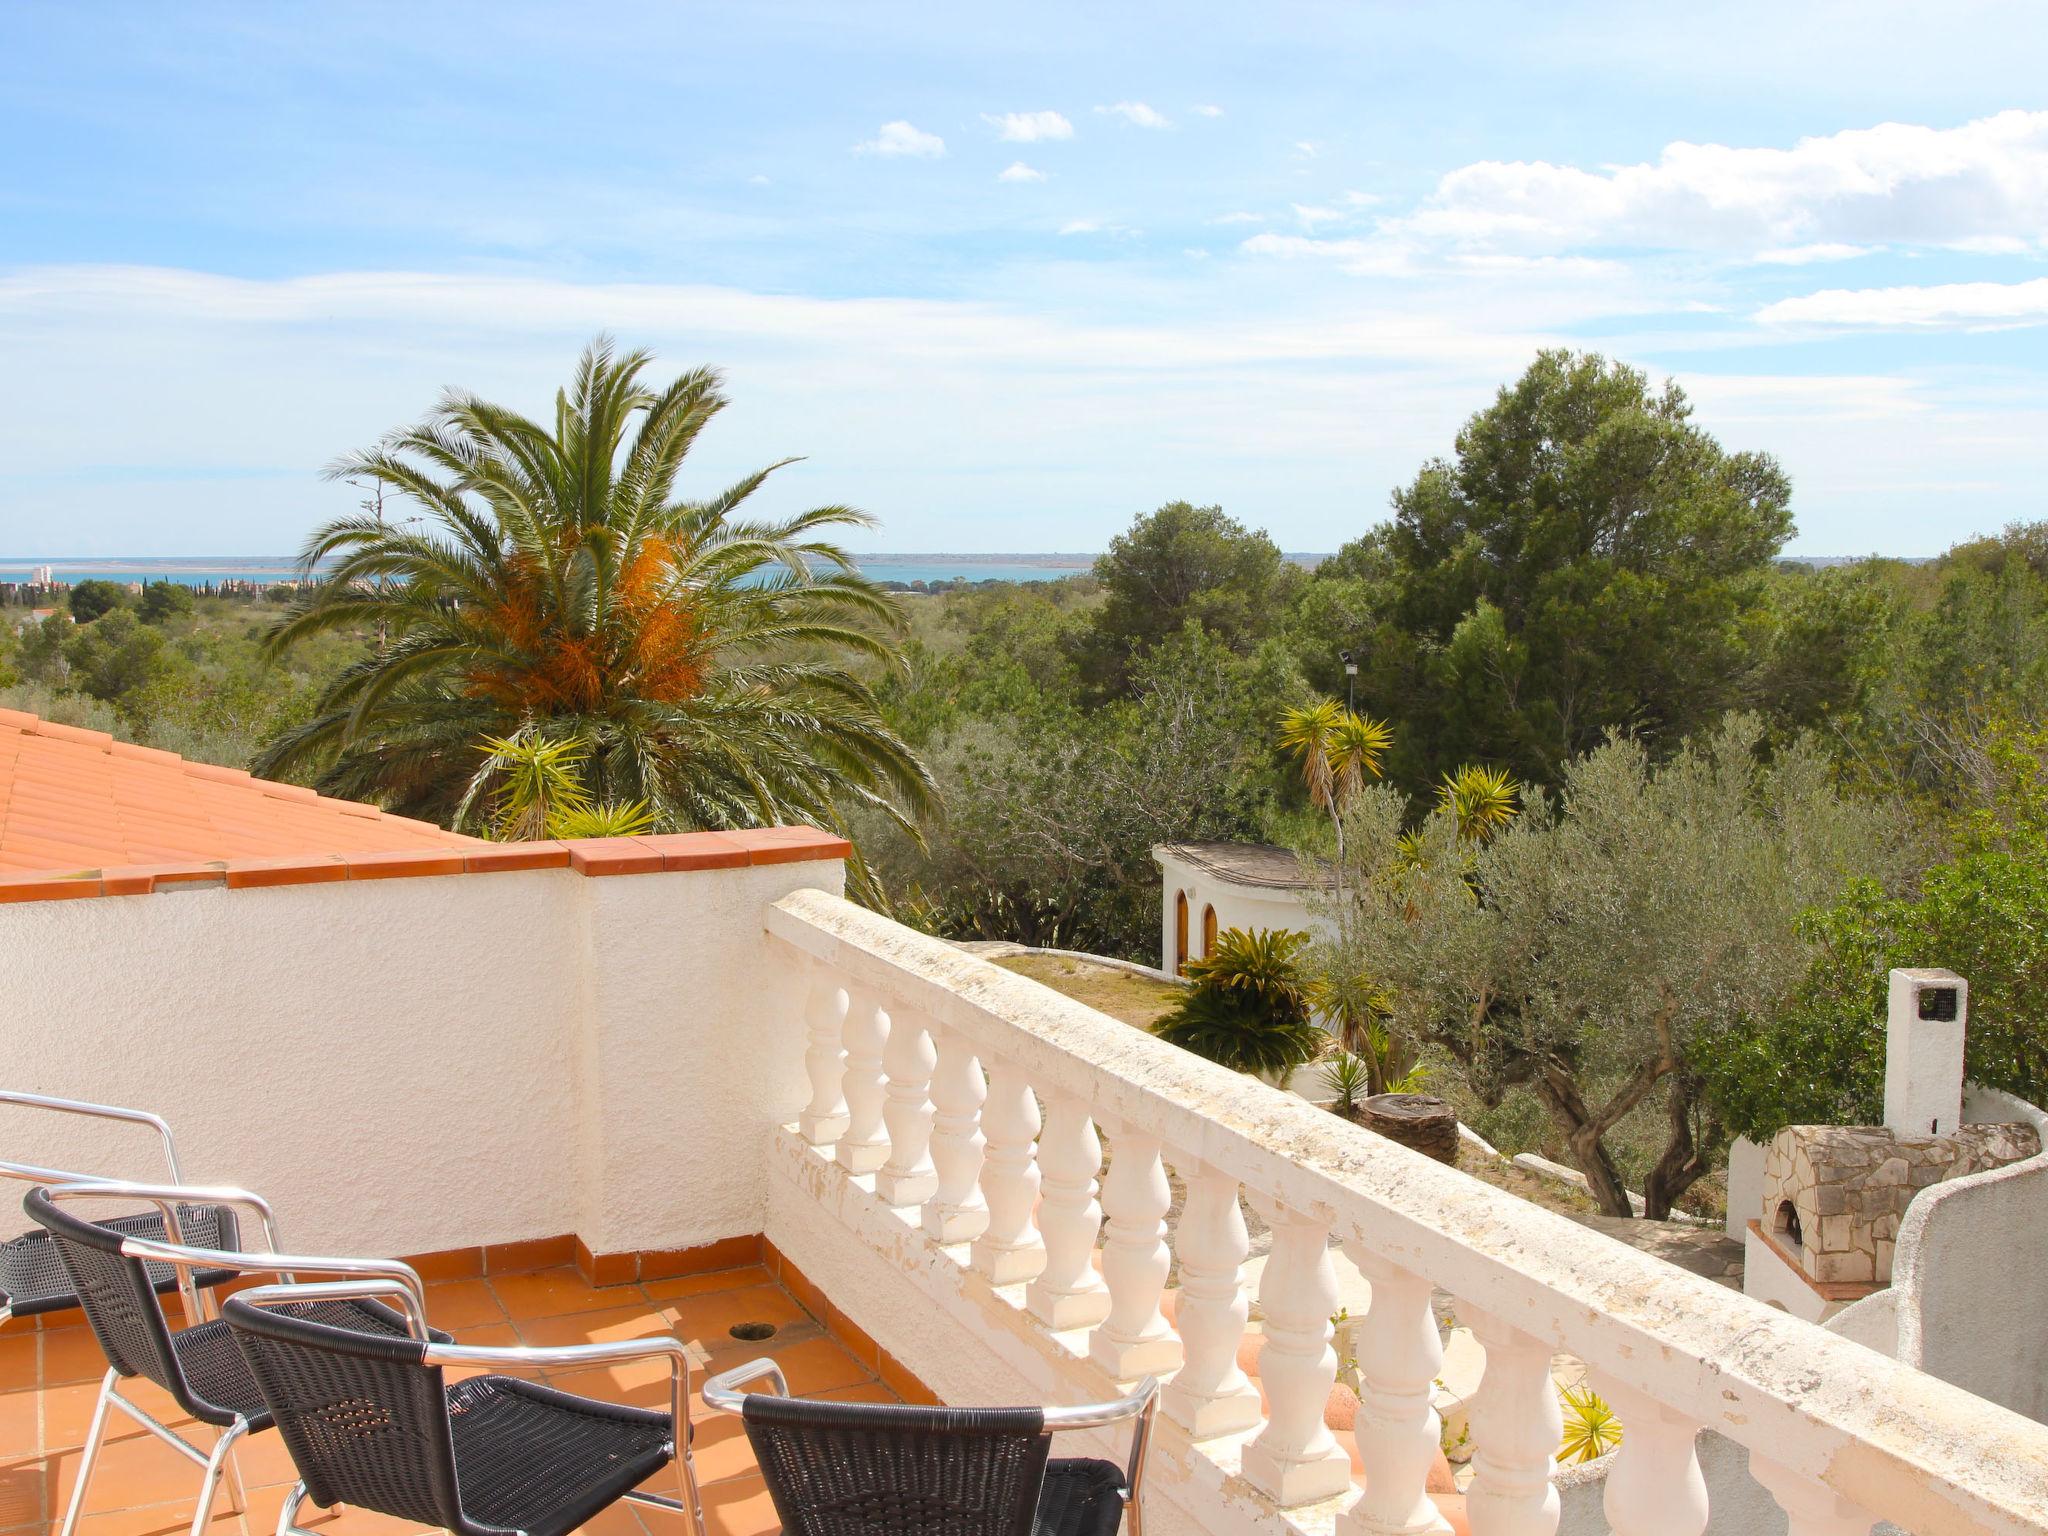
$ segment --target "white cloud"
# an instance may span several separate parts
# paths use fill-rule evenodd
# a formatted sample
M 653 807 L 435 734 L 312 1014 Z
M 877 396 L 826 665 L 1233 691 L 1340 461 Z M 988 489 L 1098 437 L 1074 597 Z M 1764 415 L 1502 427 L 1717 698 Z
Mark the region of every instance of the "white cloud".
M 1219 118 L 1225 115 L 1224 109 L 1219 106 L 1211 104 L 1202 104 L 1191 108 L 1195 114 L 1206 118 Z
M 1170 120 L 1146 103 L 1139 101 L 1121 101 L 1109 106 L 1097 106 L 1094 110 L 1100 114 L 1120 116 L 1136 126 L 1151 129 L 1164 129 L 1172 127 Z
M 999 114 L 982 114 L 983 121 L 996 128 L 1000 140 L 1012 142 L 1034 142 L 1071 139 L 1075 133 L 1070 121 L 1057 111 L 1042 110 Z
M 883 124 L 875 139 L 855 144 L 853 153 L 893 157 L 938 158 L 945 154 L 945 143 L 940 136 L 922 131 L 906 120 L 896 120 Z
M 1265 217 L 1255 212 L 1245 211 L 1234 211 L 1213 217 L 1207 222 L 1217 225 L 1259 224 L 1265 222 Z
M 1940 328 L 1989 329 L 2048 324 L 2048 277 L 2010 284 L 1985 282 L 1847 290 L 1833 289 L 1779 301 L 1761 309 L 1755 318 L 1765 325 L 1864 328 Z
M 1313 159 L 1319 156 L 1321 147 L 1319 143 L 1312 141 L 1297 141 L 1293 147 L 1297 154 L 1305 158 Z
M 1042 182 L 1046 180 L 1046 173 L 1036 169 L 1021 160 L 1012 163 L 997 175 L 997 181 L 1008 183 L 1021 183 Z
M 1313 231 L 1318 224 L 1346 221 L 1350 216 L 1347 212 L 1334 208 L 1293 203 L 1291 209 L 1304 228 Z
M 1837 242 L 1823 242 L 1797 246 L 1774 248 L 1757 252 L 1750 260 L 1765 265 L 1795 266 L 1848 260 L 1876 253 L 1879 247 L 1855 245 Z
M 1101 232 L 1104 226 L 1098 221 L 1090 219 L 1074 219 L 1066 222 L 1058 230 L 1059 236 L 1069 236 Z
M 1448 173 L 1420 209 L 1393 224 L 1403 233 L 1435 242 L 1532 250 L 1557 250 L 1595 244 L 1740 253 L 1812 246 L 1885 244 L 1952 247 L 1990 239 L 2032 242 L 2048 237 L 2048 113 L 2012 110 L 1947 129 L 1892 122 L 1799 141 L 1788 150 L 1674 142 L 1652 163 L 1586 169 L 1543 162 L 1478 162 Z
M 1365 208 L 1380 205 L 1385 200 L 1381 195 L 1355 190 L 1349 190 L 1342 194 L 1341 201 L 1352 208 Z
M 757 186 L 765 186 L 770 184 L 770 178 L 763 174 L 756 173 L 748 178 L 749 184 Z

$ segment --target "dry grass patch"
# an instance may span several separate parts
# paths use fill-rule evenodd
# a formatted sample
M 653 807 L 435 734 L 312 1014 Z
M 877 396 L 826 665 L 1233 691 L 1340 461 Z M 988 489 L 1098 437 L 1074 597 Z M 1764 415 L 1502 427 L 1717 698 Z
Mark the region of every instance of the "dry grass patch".
M 993 963 L 1038 982 L 1114 1018 L 1149 1032 L 1185 991 L 1181 986 L 1081 960 L 1047 954 L 1027 954 L 999 957 Z

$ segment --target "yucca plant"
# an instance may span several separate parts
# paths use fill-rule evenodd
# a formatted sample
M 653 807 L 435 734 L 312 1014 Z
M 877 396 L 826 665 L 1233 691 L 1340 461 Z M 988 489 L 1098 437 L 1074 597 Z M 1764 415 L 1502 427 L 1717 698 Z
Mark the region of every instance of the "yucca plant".
M 1623 1425 L 1606 1401 L 1590 1386 L 1559 1388 L 1563 1418 L 1563 1433 L 1557 1460 L 1568 1465 L 1591 1461 L 1619 1446 L 1623 1438 Z
M 1321 1069 L 1323 1084 L 1334 1094 L 1334 1108 L 1347 1115 L 1355 1111 L 1362 1100 L 1371 1095 L 1370 1069 L 1365 1061 L 1348 1051 L 1342 1051 Z
M 1378 778 L 1385 753 L 1393 743 L 1389 725 L 1352 712 L 1333 700 L 1323 699 L 1307 705 L 1286 708 L 1280 715 L 1276 743 L 1281 751 L 1298 761 L 1310 802 L 1330 817 L 1335 837 L 1338 866 L 1341 871 L 1344 851 L 1343 811 L 1369 777 Z
M 530 732 L 519 739 L 486 739 L 486 766 L 472 782 L 479 786 L 495 780 L 497 787 L 487 831 L 499 840 L 625 836 L 652 829 L 655 821 L 645 802 L 594 804 L 583 782 L 581 770 L 589 755 L 587 747 L 574 738 L 553 741 Z M 471 820 L 466 807 L 457 822 Z
M 696 368 L 661 386 L 645 380 L 651 357 L 600 340 L 587 349 L 550 419 L 540 422 L 470 395 L 450 392 L 425 421 L 333 466 L 334 477 L 369 481 L 420 510 L 406 523 L 359 515 L 329 522 L 303 548 L 302 570 L 320 578 L 269 638 L 273 649 L 327 631 L 388 634 L 387 643 L 341 674 L 311 722 L 274 740 L 253 764 L 257 772 L 310 771 L 319 789 L 447 823 L 496 803 L 499 770 L 486 741 L 578 742 L 584 788 L 596 806 L 644 805 L 653 825 L 673 831 L 802 821 L 844 830 L 847 809 L 872 806 L 909 828 L 935 804 L 932 776 L 885 721 L 851 661 L 895 662 L 901 613 L 829 536 L 872 520 L 836 504 L 769 521 L 744 519 L 740 509 L 780 463 L 700 500 L 680 493 L 679 478 L 695 440 L 727 403 L 716 372 Z
M 1437 789 L 1437 810 L 1453 818 L 1460 840 L 1468 844 L 1483 843 L 1518 815 L 1520 787 L 1505 769 L 1469 764 L 1445 774 Z
M 1296 931 L 1230 929 L 1220 933 L 1209 956 L 1189 963 L 1185 971 L 1191 983 L 1182 1001 L 1154 1027 L 1157 1036 L 1237 1071 L 1283 1074 L 1314 1059 L 1329 1038 L 1313 1021 L 1307 987 L 1295 963 L 1309 936 Z

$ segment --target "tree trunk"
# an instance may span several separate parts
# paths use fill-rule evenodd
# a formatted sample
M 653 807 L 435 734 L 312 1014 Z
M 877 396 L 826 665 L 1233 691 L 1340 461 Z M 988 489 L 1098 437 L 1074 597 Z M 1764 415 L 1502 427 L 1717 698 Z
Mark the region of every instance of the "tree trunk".
M 1674 1080 L 1667 1096 L 1668 1139 L 1665 1151 L 1646 1179 L 1644 1193 L 1646 1218 L 1666 1221 L 1677 1199 L 1710 1170 L 1707 1156 L 1697 1147 L 1690 1116 L 1696 1095 L 1696 1086 L 1682 1077 Z
M 1594 1197 L 1606 1215 L 1628 1217 L 1634 1214 L 1621 1176 L 1603 1142 L 1605 1127 L 1593 1120 L 1575 1083 L 1563 1071 L 1547 1066 L 1532 1077 L 1530 1085 L 1562 1131 L 1572 1161 L 1588 1179 Z

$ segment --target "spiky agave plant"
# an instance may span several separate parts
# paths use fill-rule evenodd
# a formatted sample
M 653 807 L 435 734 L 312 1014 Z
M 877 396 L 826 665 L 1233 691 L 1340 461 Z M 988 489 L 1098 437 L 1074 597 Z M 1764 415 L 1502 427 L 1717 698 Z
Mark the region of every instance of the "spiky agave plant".
M 269 638 L 275 649 L 324 631 L 384 632 L 389 642 L 341 674 L 312 721 L 270 743 L 256 771 L 311 770 L 320 789 L 445 822 L 494 798 L 489 738 L 580 742 L 584 785 L 594 805 L 644 805 L 660 829 L 728 828 L 796 820 L 844 830 L 846 809 L 866 804 L 910 827 L 934 806 L 930 773 L 885 721 L 851 661 L 894 662 L 902 618 L 892 599 L 863 579 L 830 534 L 871 520 L 841 505 L 772 520 L 744 520 L 740 509 L 780 463 L 701 500 L 679 494 L 678 479 L 697 436 L 727 403 L 715 371 L 694 369 L 659 387 L 644 379 L 651 358 L 601 339 L 587 349 L 547 423 L 466 394 L 449 393 L 424 422 L 333 466 L 334 477 L 370 480 L 421 510 L 408 523 L 354 516 L 329 522 L 304 547 L 303 570 L 323 576 Z
M 1295 963 L 1309 936 L 1296 931 L 1228 929 L 1218 935 L 1210 955 L 1188 964 L 1185 972 L 1192 984 L 1180 1002 L 1153 1029 L 1159 1037 L 1237 1071 L 1283 1073 L 1314 1059 L 1329 1039 L 1312 1020 L 1309 991 Z

